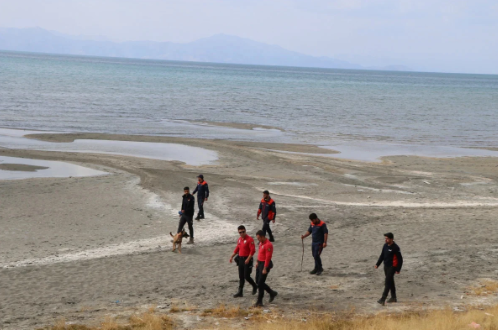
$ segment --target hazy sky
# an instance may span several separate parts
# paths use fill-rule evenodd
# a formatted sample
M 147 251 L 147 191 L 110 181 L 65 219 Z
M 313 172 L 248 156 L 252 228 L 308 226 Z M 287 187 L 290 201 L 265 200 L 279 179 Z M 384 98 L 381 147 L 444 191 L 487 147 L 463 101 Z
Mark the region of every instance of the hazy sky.
M 415 69 L 459 72 L 498 73 L 498 0 L 231 0 L 0 0 L 0 27 L 40 27 L 68 34 L 106 36 L 116 40 L 141 40 L 187 42 L 219 33 L 234 35 L 281 46 L 287 49 L 317 56 L 329 56 L 368 66 L 398 64 L 406 65 Z

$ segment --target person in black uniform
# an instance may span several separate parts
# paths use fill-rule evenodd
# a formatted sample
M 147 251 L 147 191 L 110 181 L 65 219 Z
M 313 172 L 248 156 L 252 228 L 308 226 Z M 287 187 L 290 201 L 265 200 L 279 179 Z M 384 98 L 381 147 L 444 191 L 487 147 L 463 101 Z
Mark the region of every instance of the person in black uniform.
M 400 273 L 402 267 L 403 261 L 399 246 L 394 242 L 394 236 L 391 232 L 384 234 L 385 238 L 385 243 L 383 247 L 382 252 L 375 266 L 376 270 L 384 261 L 384 270 L 386 278 L 384 291 L 380 300 L 378 300 L 378 304 L 385 305 L 388 294 L 391 292 L 391 297 L 386 303 L 393 303 L 397 302 L 396 289 L 394 279 L 394 275 Z
M 204 176 L 201 174 L 197 176 L 198 180 L 197 186 L 193 192 L 193 196 L 197 193 L 198 193 L 197 197 L 198 203 L 198 214 L 196 218 L 194 219 L 198 220 L 203 219 L 205 218 L 203 204 L 208 201 L 209 195 L 209 188 L 207 183 L 204 179 Z
M 311 223 L 309 228 L 307 232 L 300 237 L 303 239 L 307 237 L 311 234 L 312 236 L 312 254 L 315 260 L 315 268 L 309 273 L 311 274 L 322 275 L 323 269 L 321 259 L 321 255 L 322 251 L 327 245 L 328 234 L 328 230 L 325 222 L 319 219 L 315 213 L 311 213 L 309 217 Z
M 189 187 L 184 187 L 184 194 L 182 197 L 182 208 L 180 212 L 180 219 L 177 233 L 181 233 L 186 223 L 188 224 L 190 238 L 187 244 L 194 244 L 194 235 L 193 222 L 193 218 L 195 211 L 195 198 L 191 195 L 189 191 Z

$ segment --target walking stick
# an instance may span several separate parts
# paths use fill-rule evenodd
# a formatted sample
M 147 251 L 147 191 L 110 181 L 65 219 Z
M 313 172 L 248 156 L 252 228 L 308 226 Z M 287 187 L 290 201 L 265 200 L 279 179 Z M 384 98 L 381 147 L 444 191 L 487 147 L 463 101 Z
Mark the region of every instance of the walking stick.
M 302 255 L 301 268 L 301 272 L 303 271 L 303 267 L 304 255 L 304 239 L 302 239 L 302 251 L 303 249 Z

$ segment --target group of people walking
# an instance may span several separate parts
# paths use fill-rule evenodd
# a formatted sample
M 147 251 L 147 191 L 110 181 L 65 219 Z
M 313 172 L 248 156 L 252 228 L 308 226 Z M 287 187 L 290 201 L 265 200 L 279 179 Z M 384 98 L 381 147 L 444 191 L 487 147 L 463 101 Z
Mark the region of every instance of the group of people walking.
M 239 277 L 239 286 L 234 298 L 243 297 L 245 281 L 251 285 L 253 295 L 258 294 L 255 307 L 262 307 L 265 291 L 270 295 L 269 303 L 274 300 L 278 293 L 270 288 L 266 282 L 269 273 L 273 267 L 272 257 L 274 248 L 272 244 L 275 240 L 270 226 L 271 222 L 275 223 L 277 212 L 275 202 L 271 197 L 269 191 L 265 190 L 257 213 L 257 219 L 262 218 L 264 227 L 256 232 L 256 237 L 259 246 L 256 261 L 256 277 L 254 282 L 251 275 L 254 264 L 254 256 L 256 252 L 256 245 L 254 240 L 247 232 L 246 227 L 241 224 L 238 228 L 239 237 L 234 251 L 228 262 L 237 264 Z M 400 273 L 403 261 L 399 246 L 394 241 L 394 236 L 391 232 L 384 234 L 385 242 L 375 267 L 376 269 L 384 262 L 385 282 L 384 291 L 378 303 L 383 305 L 397 302 L 396 289 L 393 275 Z M 305 234 L 301 235 L 302 240 L 311 235 L 312 239 L 312 255 L 314 259 L 314 268 L 309 274 L 316 275 L 321 275 L 323 271 L 321 256 L 323 249 L 327 247 L 328 233 L 327 225 L 314 212 L 309 215 L 310 225 Z M 189 187 L 185 187 L 180 215 L 178 233 L 182 232 L 184 225 L 188 224 L 190 239 L 186 244 L 194 244 L 193 222 L 195 199 L 191 193 Z M 208 185 L 202 174 L 197 177 L 198 182 L 193 194 L 198 194 L 198 203 L 199 211 L 196 220 L 204 219 L 204 202 L 208 201 L 209 193 Z M 390 292 L 391 298 L 386 300 Z M 265 237 L 268 233 L 269 238 Z

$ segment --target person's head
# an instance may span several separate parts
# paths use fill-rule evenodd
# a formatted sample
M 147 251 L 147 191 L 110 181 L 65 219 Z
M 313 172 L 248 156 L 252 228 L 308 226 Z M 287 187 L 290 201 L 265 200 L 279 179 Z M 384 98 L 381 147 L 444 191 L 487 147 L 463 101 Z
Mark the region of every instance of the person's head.
M 201 174 L 197 176 L 199 184 L 200 182 L 201 184 L 204 180 L 204 176 Z
M 392 245 L 394 241 L 394 235 L 390 232 L 385 234 L 384 235 L 385 239 L 385 243 L 389 245 Z
M 189 194 L 189 190 L 190 191 L 189 187 L 184 187 L 184 194 Z
M 241 225 L 238 228 L 238 232 L 241 237 L 244 238 L 246 237 L 246 230 L 245 226 Z
M 259 230 L 256 234 L 257 240 L 262 243 L 266 241 L 265 233 L 261 230 Z
M 311 213 L 309 216 L 309 218 L 313 224 L 318 224 L 320 221 L 318 217 L 315 213 Z
M 270 198 L 270 194 L 268 190 L 265 190 L 263 193 L 263 198 L 266 200 Z

